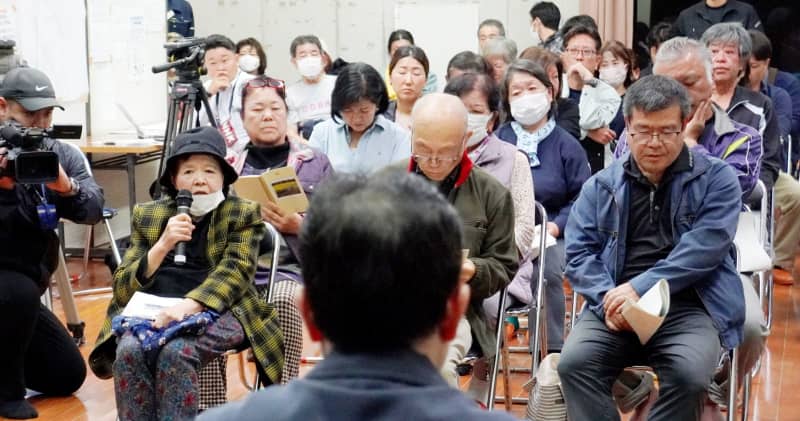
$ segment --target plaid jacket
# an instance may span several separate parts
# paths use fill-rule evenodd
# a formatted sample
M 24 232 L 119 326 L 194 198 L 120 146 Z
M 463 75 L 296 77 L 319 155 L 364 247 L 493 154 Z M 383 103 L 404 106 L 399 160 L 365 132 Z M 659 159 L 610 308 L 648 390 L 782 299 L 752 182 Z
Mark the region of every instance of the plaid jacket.
M 185 295 L 220 313 L 230 310 L 242 325 L 252 347 L 257 361 L 273 384 L 279 382 L 284 361 L 283 354 L 283 337 L 275 308 L 260 299 L 251 281 L 255 272 L 259 243 L 265 231 L 257 204 L 234 197 L 229 197 L 213 211 L 209 228 L 207 256 L 214 269 L 203 283 Z M 172 198 L 137 205 L 134 209 L 132 221 L 131 245 L 113 278 L 113 296 L 104 322 L 89 358 L 90 369 L 100 378 L 106 379 L 112 376 L 112 364 L 115 358 L 116 342 L 111 332 L 111 319 L 122 311 L 135 291 L 147 289 L 153 282 L 142 284 L 136 275 L 139 266 L 152 246 L 157 242 L 169 219 L 177 213 L 176 203 Z

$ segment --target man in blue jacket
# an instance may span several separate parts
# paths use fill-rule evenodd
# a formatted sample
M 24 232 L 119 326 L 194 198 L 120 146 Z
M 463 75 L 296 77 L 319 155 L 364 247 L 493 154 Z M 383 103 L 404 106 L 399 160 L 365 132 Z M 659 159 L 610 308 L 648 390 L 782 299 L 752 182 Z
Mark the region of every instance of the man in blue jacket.
M 683 141 L 684 124 L 690 112 L 691 104 L 685 88 L 673 79 L 660 76 L 648 76 L 628 88 L 623 107 L 631 152 L 588 181 L 574 205 L 566 229 L 567 276 L 578 293 L 585 297 L 588 307 L 566 341 L 558 368 L 570 419 L 620 419 L 611 396 L 612 384 L 625 367 L 638 364 L 651 365 L 660 380 L 660 395 L 650 415 L 651 420 L 699 419 L 711 378 L 716 368 L 720 347 L 733 348 L 741 342 L 745 309 L 742 286 L 734 264 L 732 248 L 741 202 L 741 192 L 734 169 L 722 161 L 690 150 Z M 668 280 L 671 295 L 669 311 L 663 323 L 646 343 L 642 345 L 621 311 L 626 300 L 636 301 L 661 279 Z

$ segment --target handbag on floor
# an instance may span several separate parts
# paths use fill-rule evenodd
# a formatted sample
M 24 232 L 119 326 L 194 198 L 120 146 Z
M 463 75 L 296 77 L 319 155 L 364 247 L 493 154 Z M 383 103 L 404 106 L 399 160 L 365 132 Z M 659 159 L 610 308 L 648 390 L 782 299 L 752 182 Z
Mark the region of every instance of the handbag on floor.
M 530 390 L 528 405 L 526 409 L 526 419 L 533 421 L 567 421 L 567 412 L 566 405 L 557 368 L 560 358 L 560 353 L 551 353 L 544 358 L 539 366 L 535 375 L 524 387 Z

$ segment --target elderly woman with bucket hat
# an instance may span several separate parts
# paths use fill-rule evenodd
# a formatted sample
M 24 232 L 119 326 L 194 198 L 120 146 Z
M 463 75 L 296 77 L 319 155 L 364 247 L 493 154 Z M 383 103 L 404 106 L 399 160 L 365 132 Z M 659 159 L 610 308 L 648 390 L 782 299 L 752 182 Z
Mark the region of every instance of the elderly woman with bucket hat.
M 237 173 L 225 160 L 225 142 L 214 128 L 205 127 L 191 130 L 176 137 L 173 150 L 160 181 L 170 197 L 136 206 L 132 216 L 131 246 L 114 275 L 113 297 L 95 347 L 89 358 L 90 367 L 99 378 L 113 377 L 119 420 L 162 419 L 194 419 L 198 410 L 198 372 L 206 364 L 228 350 L 251 346 L 263 381 L 273 383 L 279 381 L 283 362 L 283 338 L 274 308 L 259 299 L 251 280 L 254 275 L 260 240 L 265 232 L 258 204 L 228 195 L 229 186 L 238 178 Z M 154 321 L 120 316 L 121 312 L 136 291 L 163 297 L 179 298 L 176 303 L 160 311 Z M 193 198 L 188 214 L 178 212 L 176 197 L 179 191 L 188 190 Z M 185 263 L 175 262 L 177 243 L 185 243 Z

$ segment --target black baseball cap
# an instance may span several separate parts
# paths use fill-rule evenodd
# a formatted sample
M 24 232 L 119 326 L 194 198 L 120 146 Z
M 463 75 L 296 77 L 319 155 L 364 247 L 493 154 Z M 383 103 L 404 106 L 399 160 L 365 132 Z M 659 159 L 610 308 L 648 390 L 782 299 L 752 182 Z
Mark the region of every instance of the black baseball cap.
M 173 170 L 180 156 L 195 154 L 205 154 L 210 155 L 218 160 L 224 177 L 224 186 L 228 186 L 238 179 L 238 174 L 232 166 L 225 159 L 227 150 L 224 139 L 220 133 L 215 128 L 206 126 L 207 127 L 198 127 L 182 133 L 175 137 L 173 148 L 169 157 L 166 162 L 165 169 L 159 180 L 160 184 L 166 188 L 168 194 L 175 196 L 176 189 L 172 181 Z
M 45 108 L 56 107 L 64 109 L 56 100 L 55 93 L 52 83 L 48 77 L 41 71 L 30 67 L 18 67 L 9 71 L 6 75 L 0 87 L 0 96 L 16 101 L 24 108 L 29 111 L 37 111 Z

